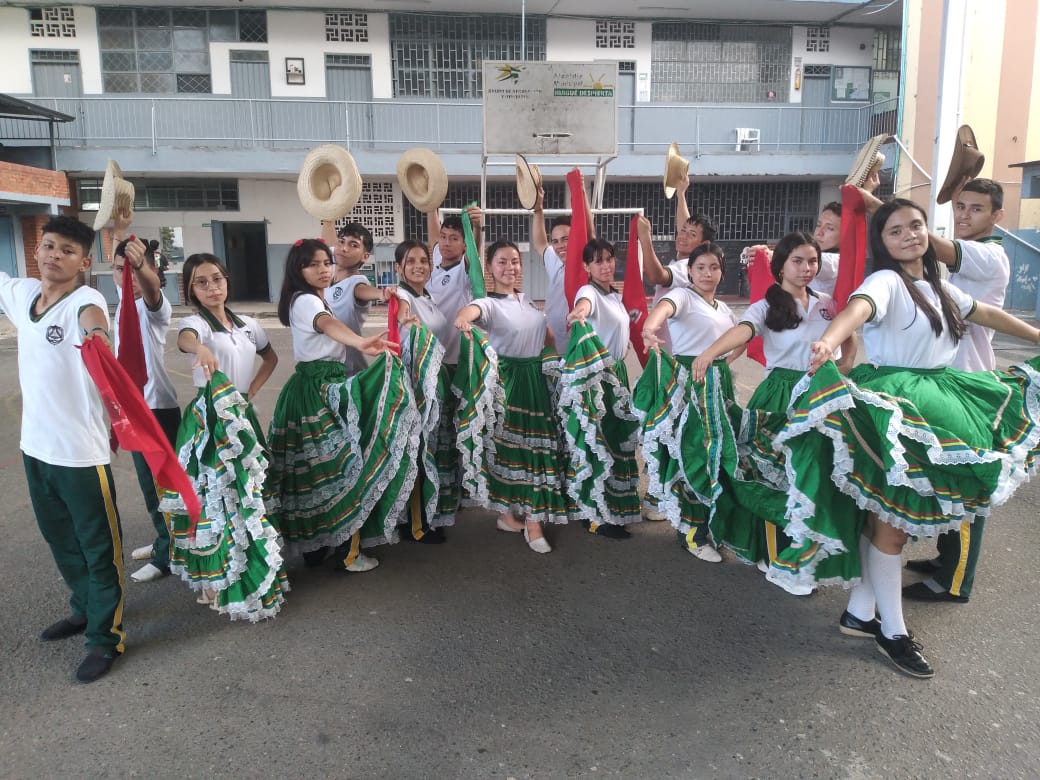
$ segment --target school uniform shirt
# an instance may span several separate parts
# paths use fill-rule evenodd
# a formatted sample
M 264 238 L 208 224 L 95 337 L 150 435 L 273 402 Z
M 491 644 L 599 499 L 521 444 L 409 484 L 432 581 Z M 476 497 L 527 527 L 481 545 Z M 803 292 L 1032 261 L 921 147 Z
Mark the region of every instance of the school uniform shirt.
M 903 281 L 895 271 L 883 270 L 870 275 L 849 298 L 862 298 L 872 305 L 873 313 L 863 329 L 863 340 L 867 359 L 872 365 L 930 369 L 952 365 L 958 347 L 949 336 L 937 296 L 929 283 L 922 280 L 913 283 L 939 315 L 943 325 L 942 337 L 936 338 L 928 318 L 915 305 Z M 940 283 L 964 318 L 975 310 L 975 300 L 943 279 Z
M 821 252 L 819 259 L 818 274 L 810 285 L 814 291 L 824 293 L 833 297 L 834 287 L 835 287 L 839 261 L 839 254 L 836 252 Z
M 422 294 L 418 293 L 402 281 L 398 286 L 398 298 L 409 305 L 412 314 L 432 332 L 442 346 L 448 343 L 451 335 L 459 333 L 454 325 L 454 320 L 449 321 L 435 304 L 428 292 L 424 290 Z M 456 348 L 455 352 L 451 356 L 445 348 L 443 363 L 450 365 L 458 364 L 458 339 L 455 338 Z
M 73 467 L 86 467 L 110 464 L 108 427 L 104 407 L 97 389 L 88 373 L 78 348 L 84 342 L 78 316 L 84 308 L 93 305 L 101 309 L 108 325 L 108 309 L 103 296 L 97 290 L 82 286 L 71 292 L 38 316 L 32 313 L 33 306 L 41 292 L 41 282 L 36 279 L 18 279 L 0 271 L 0 306 L 17 329 L 19 382 L 22 396 L 22 411 L 20 449 L 27 455 L 50 465 Z
M 165 367 L 164 358 L 167 334 L 172 320 L 172 305 L 160 290 L 160 300 L 154 308 L 148 306 L 143 297 L 135 299 L 143 343 L 148 379 L 143 391 L 144 398 L 150 409 L 179 409 L 175 387 Z M 118 332 L 122 309 L 124 303 L 121 288 L 117 287 L 118 303 L 115 318 L 115 327 L 112 334 L 115 354 L 119 354 Z
M 294 357 L 297 362 L 304 362 L 322 360 L 344 361 L 346 347 L 316 329 L 315 325 L 320 316 L 332 314 L 323 300 L 313 293 L 297 293 L 290 305 L 290 326 L 293 344 Z
M 690 287 L 673 289 L 663 296 L 662 300 L 668 300 L 675 308 L 675 312 L 667 321 L 668 328 L 674 355 L 698 356 L 720 337 L 737 323 L 735 316 L 725 303 L 717 299 L 712 305 Z
M 1010 264 L 999 237 L 993 236 L 976 241 L 955 240 L 956 261 L 949 277 L 949 282 L 975 300 L 999 308 L 1003 307 L 1007 287 L 1010 277 Z M 970 322 L 966 324 L 968 329 L 959 344 L 957 355 L 952 365 L 957 368 L 969 371 L 993 370 L 996 365 L 995 356 L 992 348 L 993 330 Z
M 180 319 L 178 332 L 188 331 L 195 334 L 199 342 L 214 354 L 220 369 L 240 392 L 247 393 L 256 372 L 256 357 L 270 350 L 269 339 L 260 325 L 252 317 L 235 315 L 228 309 L 227 314 L 233 324 L 230 331 L 205 309 L 196 314 Z M 202 366 L 192 369 L 192 380 L 195 387 L 204 387 L 207 381 Z M 191 364 L 195 362 L 196 356 L 190 353 Z
M 591 309 L 586 321 L 593 329 L 615 360 L 623 360 L 628 348 L 630 337 L 630 318 L 619 293 L 613 291 L 605 292 L 595 284 L 590 283 L 581 287 L 575 295 L 575 307 L 580 300 L 590 301 Z
M 433 264 L 430 281 L 427 285 L 427 289 L 434 303 L 448 321 L 453 324 L 460 310 L 472 301 L 472 292 L 464 258 L 459 260 L 453 267 L 446 269 L 442 267 L 442 258 L 439 245 L 434 247 L 432 260 Z M 449 339 L 444 343 L 445 351 L 444 363 L 451 365 L 457 364 L 461 334 L 455 328 Z M 454 356 L 454 360 L 449 360 L 449 356 Z
M 509 295 L 490 293 L 488 297 L 471 302 L 480 309 L 481 315 L 473 324 L 486 332 L 490 344 L 499 355 L 504 357 L 527 358 L 539 356 L 544 348 L 547 323 L 545 316 L 523 293 Z
M 548 325 L 552 331 L 556 342 L 557 351 L 561 354 L 566 351 L 568 328 L 566 320 L 569 310 L 565 290 L 565 267 L 563 261 L 550 245 L 542 255 L 547 277 L 546 295 L 544 309 Z
M 763 337 L 763 348 L 767 371 L 777 367 L 804 371 L 808 370 L 811 354 L 810 345 L 818 340 L 836 315 L 833 298 L 810 289 L 807 311 L 799 301 L 795 301 L 801 321 L 796 328 L 779 331 L 772 330 L 765 325 L 765 318 L 769 308 L 768 302 L 764 299 L 755 302 L 748 307 L 740 319 L 740 323 L 749 325 L 755 334 Z M 835 359 L 840 358 L 840 349 L 835 349 Z
M 675 259 L 665 267 L 671 272 L 672 284 L 667 286 L 659 285 L 655 286 L 655 294 L 651 308 L 657 304 L 665 294 L 674 289 L 690 287 L 688 266 L 689 257 Z M 662 341 L 661 348 L 670 353 L 675 355 L 669 332 L 667 330 L 658 334 Z
M 359 273 L 348 277 L 330 286 L 325 293 L 325 298 L 334 317 L 345 324 L 358 335 L 362 335 L 366 315 L 371 305 L 371 301 L 358 301 L 354 295 L 359 284 L 368 284 L 367 277 Z M 352 376 L 367 367 L 368 363 L 363 353 L 353 347 L 345 347 L 346 355 L 344 361 L 348 376 Z

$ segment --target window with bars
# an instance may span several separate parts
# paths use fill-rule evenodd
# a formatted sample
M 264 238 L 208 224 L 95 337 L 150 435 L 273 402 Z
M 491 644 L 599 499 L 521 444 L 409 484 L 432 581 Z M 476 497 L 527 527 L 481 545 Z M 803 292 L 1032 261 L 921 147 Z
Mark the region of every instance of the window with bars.
M 625 48 L 630 49 L 635 48 L 635 22 L 623 20 L 596 20 L 595 43 L 596 48 Z
M 174 93 L 208 93 L 212 91 L 209 55 L 209 42 L 267 42 L 266 11 L 212 10 L 185 8 L 98 8 L 97 19 L 104 92 Z
M 830 27 L 806 27 L 806 52 L 812 52 L 825 53 L 830 51 Z
M 364 12 L 345 11 L 347 12 L 325 12 L 325 39 L 329 42 L 369 42 L 368 14 Z
M 79 52 L 75 50 L 30 50 L 30 57 L 32 63 L 79 63 Z
M 692 22 L 664 22 L 652 24 L 652 56 L 651 99 L 656 102 L 720 102 L 747 103 L 760 102 L 771 90 L 786 100 L 791 66 L 791 34 L 790 27 L 728 24 L 708 24 Z
M 76 38 L 76 29 L 74 8 L 70 6 L 57 6 L 59 7 L 35 8 L 29 8 L 29 28 L 31 37 L 58 38 Z
M 164 182 L 150 179 L 133 181 L 135 188 L 134 211 L 179 210 L 183 211 L 218 210 L 238 211 L 239 207 L 239 189 L 237 180 L 185 180 Z M 79 179 L 76 183 L 78 201 L 82 211 L 96 211 L 99 207 L 101 189 L 103 180 L 99 179 Z
M 521 21 L 519 16 L 407 14 L 391 13 L 390 18 L 390 33 L 394 94 L 399 97 L 459 98 L 474 99 L 482 96 L 481 71 L 483 60 L 545 60 L 546 26 L 544 17 L 528 16 L 526 20 L 526 52 L 520 51 Z
M 896 29 L 877 29 L 874 33 L 874 69 L 882 71 L 899 71 L 901 57 L 901 46 L 900 31 Z

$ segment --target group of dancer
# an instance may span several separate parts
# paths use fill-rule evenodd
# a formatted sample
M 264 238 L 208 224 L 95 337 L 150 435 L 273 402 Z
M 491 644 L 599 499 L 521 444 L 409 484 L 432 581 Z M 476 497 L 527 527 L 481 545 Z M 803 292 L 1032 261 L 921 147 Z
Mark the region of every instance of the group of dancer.
M 727 265 L 709 218 L 688 213 L 682 184 L 675 260 L 664 266 L 654 252 L 649 221 L 638 221 L 646 279 L 659 285 L 655 306 L 641 328 L 648 362 L 632 390 L 626 367 L 631 318 L 614 286 L 616 255 L 611 243 L 595 237 L 591 212 L 580 214 L 590 234 L 580 256 L 588 281 L 567 301 L 563 281 L 570 221 L 562 217 L 546 227 L 539 183 L 531 241 L 550 278 L 544 312 L 522 290 L 522 252 L 512 240 L 495 240 L 480 254 L 481 212 L 471 207 L 462 217 L 427 214 L 431 243 L 407 240 L 396 248 L 397 286 L 379 290 L 360 271 L 373 249 L 372 234 L 356 222 L 295 243 L 288 252 L 277 314 L 291 332 L 296 369 L 282 389 L 265 431 L 251 405 L 279 361 L 261 325 L 227 308 L 229 271 L 213 254 L 193 254 L 182 266 L 183 299 L 197 310 L 177 325 L 177 347 L 190 358 L 196 396 L 180 415 L 161 357 L 172 311 L 157 279 L 154 246 L 130 235 L 115 248 L 116 282 L 130 269 L 148 369 L 145 399 L 161 421 L 203 507 L 194 521 L 181 494 L 157 491 L 146 468 L 137 470 L 158 540 L 133 554 L 148 561 L 134 576 L 144 582 L 175 572 L 191 585 L 201 602 L 234 619 L 256 620 L 278 614 L 288 587 L 285 558 L 300 553 L 305 564 L 360 574 L 379 565 L 365 550 L 401 538 L 440 544 L 461 505 L 492 509 L 500 532 L 521 534 L 534 553 L 552 552 L 545 525 L 578 521 L 593 535 L 622 539 L 641 518 L 638 451 L 648 477 L 647 499 L 672 523 L 685 549 L 704 562 L 720 562 L 725 547 L 794 594 L 834 581 L 852 589 L 842 632 L 872 638 L 899 669 L 921 678 L 934 674 L 902 616 L 899 552 L 907 539 L 976 527 L 1034 468 L 1040 388 L 1032 362 L 1004 372 L 951 370 L 960 342 L 984 360 L 993 329 L 1037 343 L 1040 332 L 939 277 L 938 262 L 950 264 L 957 278 L 993 279 L 977 240 L 988 236 L 1000 215 L 1000 186 L 986 179 L 966 184 L 956 202 L 959 241 L 929 236 L 923 210 L 908 200 L 883 203 L 862 192 L 871 211 L 870 246 L 875 270 L 842 306 L 816 286 L 823 265 L 837 263 L 829 237 L 841 206 L 828 204 L 815 234 L 785 235 L 770 252 L 773 287 L 738 318 L 716 295 Z M 85 682 L 105 674 L 122 651 L 122 557 L 101 407 L 77 373 L 82 408 L 64 410 L 55 424 L 87 426 L 82 457 L 57 461 L 27 445 L 26 425 L 46 416 L 29 392 L 47 370 L 30 365 L 55 332 L 38 326 L 61 311 L 72 346 L 96 337 L 110 345 L 106 308 L 73 275 L 88 266 L 93 233 L 83 224 L 63 217 L 47 225 L 37 255 L 43 281 L 0 279 L 0 302 L 19 328 L 20 371 L 26 403 L 22 446 L 37 518 L 73 595 L 70 614 L 42 632 L 46 641 L 87 633 L 88 656 L 76 675 Z M 737 404 L 729 367 L 754 336 L 762 336 L 767 376 L 744 409 Z M 35 459 L 57 467 L 90 466 L 98 498 L 90 515 L 70 500 L 63 471 L 45 485 Z M 390 304 L 392 331 L 363 337 L 364 312 L 374 300 Z M 91 561 L 48 528 L 64 521 L 76 539 L 88 525 L 100 551 Z M 960 595 L 940 580 L 944 556 L 928 565 L 932 592 Z M 488 289 L 475 295 L 471 264 L 483 262 Z M 53 358 L 61 371 L 75 370 L 75 351 Z M 853 368 L 861 326 L 867 362 Z M 128 231 L 132 214 L 117 218 L 117 235 Z

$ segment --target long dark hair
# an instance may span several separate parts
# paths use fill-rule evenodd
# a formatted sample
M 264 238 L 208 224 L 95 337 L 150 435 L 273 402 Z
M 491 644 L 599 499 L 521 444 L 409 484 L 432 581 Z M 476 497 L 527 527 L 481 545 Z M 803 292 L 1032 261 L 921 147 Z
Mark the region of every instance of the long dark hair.
M 322 251 L 327 255 L 330 261 L 334 261 L 330 249 L 323 241 L 316 239 L 304 239 L 294 244 L 290 249 L 287 257 L 283 281 L 278 307 L 278 316 L 281 323 L 287 327 L 290 323 L 290 307 L 295 296 L 301 293 L 309 293 L 316 294 L 317 290 L 305 281 L 301 270 L 312 262 L 315 252 Z
M 688 260 L 687 266 L 690 270 L 697 259 L 706 254 L 713 255 L 718 261 L 720 266 L 722 279 L 724 278 L 726 271 L 725 254 L 723 249 L 718 245 L 710 241 L 700 245 L 693 250 Z
M 419 248 L 423 249 L 428 261 L 432 261 L 428 246 L 423 242 L 413 239 L 407 239 L 398 244 L 395 250 L 395 263 L 403 267 L 403 263 L 406 256 L 409 251 L 414 248 Z
M 583 263 L 587 266 L 597 259 L 597 256 L 604 255 L 616 258 L 616 252 L 614 246 L 607 240 L 600 238 L 593 238 L 588 241 L 583 250 Z
M 189 256 L 184 262 L 182 269 L 183 300 L 200 308 L 201 306 L 193 291 L 194 274 L 197 268 L 203 264 L 212 264 L 218 267 L 225 280 L 230 278 L 229 272 L 221 260 L 211 253 L 196 253 Z
M 809 246 L 815 249 L 818 260 L 820 253 L 820 246 L 810 234 L 803 232 L 796 232 L 785 235 L 775 246 L 770 263 L 770 268 L 776 282 L 770 286 L 765 295 L 768 306 L 764 324 L 771 330 L 778 331 L 797 328 L 802 319 L 798 312 L 797 304 L 793 296 L 781 286 L 781 273 L 784 265 L 793 251 L 802 246 Z
M 947 331 L 954 343 L 958 343 L 967 330 L 967 326 L 953 302 L 940 283 L 939 263 L 936 252 L 930 241 L 922 258 L 924 280 L 931 286 L 939 301 L 942 314 L 941 318 L 931 303 L 927 301 L 915 284 L 913 278 L 906 272 L 901 264 L 893 259 L 884 244 L 883 235 L 886 223 L 895 211 L 905 208 L 911 208 L 920 214 L 923 222 L 927 225 L 927 217 L 923 209 L 911 200 L 896 198 L 883 204 L 874 215 L 869 227 L 869 244 L 875 271 L 891 270 L 897 273 L 904 284 L 917 310 L 926 316 L 937 338 L 943 334 L 943 319 Z

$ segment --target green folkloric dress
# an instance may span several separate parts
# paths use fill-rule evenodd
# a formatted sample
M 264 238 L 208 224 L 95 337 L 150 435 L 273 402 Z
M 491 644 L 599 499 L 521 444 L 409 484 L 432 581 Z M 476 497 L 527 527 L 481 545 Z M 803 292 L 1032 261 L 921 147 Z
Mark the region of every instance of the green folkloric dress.
M 263 490 L 268 463 L 260 427 L 250 404 L 223 373 L 217 371 L 184 411 L 177 439 L 179 461 L 192 481 L 201 503 L 202 516 L 193 534 L 183 501 L 176 493 L 164 491 L 160 508 L 169 514 L 172 529 L 171 568 L 194 589 L 215 591 L 218 610 L 232 619 L 258 620 L 277 615 L 289 587 L 284 570 L 279 533 L 266 514 Z
M 639 434 L 639 423 L 633 411 L 626 366 L 622 360 L 616 360 L 590 325 L 576 322 L 571 325 L 569 343 L 560 381 L 559 411 L 568 455 L 566 479 L 567 491 L 574 513 L 578 518 L 594 523 L 629 524 L 642 520 L 638 492 L 639 473 L 635 455 Z
M 420 419 L 399 358 L 384 352 L 367 367 L 347 380 L 342 362 L 331 360 L 300 361 L 278 397 L 270 428 L 271 465 L 268 476 L 271 514 L 287 545 L 304 553 L 326 546 L 336 547 L 360 531 L 363 546 L 396 541 L 396 523 L 410 495 L 418 472 Z

